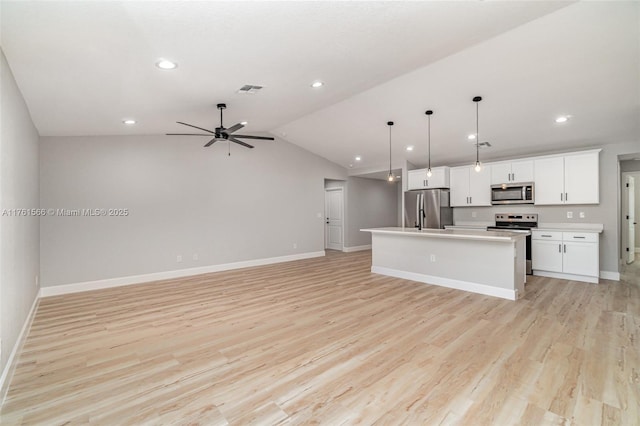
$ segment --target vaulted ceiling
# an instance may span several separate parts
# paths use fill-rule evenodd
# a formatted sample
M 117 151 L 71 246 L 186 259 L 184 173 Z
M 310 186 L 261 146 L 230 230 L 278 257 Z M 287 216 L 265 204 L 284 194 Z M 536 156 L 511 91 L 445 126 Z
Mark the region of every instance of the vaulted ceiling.
M 210 128 L 219 124 L 215 103 L 226 102 L 225 125 L 248 120 L 245 133 L 268 132 L 355 171 L 372 171 L 388 162 L 388 119 L 396 122 L 393 131 L 394 157 L 397 163 L 406 159 L 418 165 L 426 163 L 426 109 L 432 109 L 432 165 L 462 163 L 475 157 L 475 147 L 466 137 L 475 131 L 475 108 L 471 97 L 480 94 L 480 136 L 493 145 L 480 153 L 487 159 L 639 139 L 640 97 L 640 10 L 638 2 L 561 2 L 557 1 L 379 2 L 23 2 L 1 1 L 2 48 L 41 135 L 92 135 L 161 134 L 186 130 L 174 122 L 183 121 Z M 161 57 L 178 62 L 178 68 L 167 72 L 154 66 Z M 257 94 L 241 94 L 236 91 L 245 84 L 265 86 Z M 553 120 L 560 115 L 572 116 L 562 126 Z M 137 120 L 135 126 L 122 125 L 125 117 Z M 320 88 L 309 87 L 316 79 L 326 83 Z M 404 150 L 409 144 L 416 147 L 411 153 Z M 200 143 L 187 137 L 184 143 Z

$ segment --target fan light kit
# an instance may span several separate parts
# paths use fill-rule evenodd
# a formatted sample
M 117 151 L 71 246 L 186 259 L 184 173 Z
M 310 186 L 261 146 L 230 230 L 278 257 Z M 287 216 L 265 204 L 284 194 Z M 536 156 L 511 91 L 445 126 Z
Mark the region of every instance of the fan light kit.
M 126 119 L 122 121 L 124 123 L 122 124 L 131 125 L 136 124 L 136 121 L 132 119 Z
M 240 140 L 238 138 L 246 139 L 265 140 L 274 140 L 274 138 L 270 137 L 246 135 L 232 134 L 244 127 L 244 124 L 238 123 L 226 129 L 223 125 L 223 110 L 226 109 L 226 104 L 221 103 L 216 106 L 220 111 L 220 126 L 215 128 L 215 131 L 182 122 L 177 122 L 177 123 L 204 131 L 209 133 L 187 134 L 181 134 L 169 133 L 166 135 L 193 136 L 203 136 L 214 137 L 210 141 L 205 144 L 204 147 L 208 147 L 219 141 L 224 141 L 233 142 L 251 149 L 255 147 Z
M 157 67 L 164 70 L 171 70 L 177 68 L 177 63 L 164 59 L 162 59 L 155 63 Z

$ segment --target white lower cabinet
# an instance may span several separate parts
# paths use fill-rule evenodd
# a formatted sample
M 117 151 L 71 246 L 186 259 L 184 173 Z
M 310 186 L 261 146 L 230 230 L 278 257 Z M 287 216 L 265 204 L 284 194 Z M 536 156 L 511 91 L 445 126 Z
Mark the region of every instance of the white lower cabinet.
M 534 274 L 597 283 L 599 276 L 599 234 L 595 232 L 573 232 L 533 230 L 532 235 L 532 266 Z

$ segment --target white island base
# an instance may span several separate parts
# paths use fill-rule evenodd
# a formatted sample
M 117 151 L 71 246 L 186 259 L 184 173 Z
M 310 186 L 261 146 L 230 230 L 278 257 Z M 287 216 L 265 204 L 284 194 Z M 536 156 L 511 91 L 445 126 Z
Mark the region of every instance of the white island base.
M 461 290 L 513 300 L 523 296 L 526 278 L 525 267 L 525 240 L 527 233 L 485 231 L 400 228 L 361 229 L 372 234 L 372 263 L 371 272 Z

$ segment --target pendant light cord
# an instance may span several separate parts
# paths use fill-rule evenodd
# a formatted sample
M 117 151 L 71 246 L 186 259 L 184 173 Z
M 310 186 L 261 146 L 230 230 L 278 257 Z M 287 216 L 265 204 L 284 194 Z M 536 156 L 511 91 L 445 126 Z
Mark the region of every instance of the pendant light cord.
M 431 170 L 430 159 L 431 161 L 430 149 L 431 132 L 430 134 L 431 127 L 431 123 L 430 125 L 431 120 L 431 116 L 429 113 L 428 118 L 428 170 Z
M 476 151 L 477 155 L 476 160 L 476 164 L 479 164 L 479 101 L 477 101 L 476 104 Z
M 392 161 L 392 147 L 391 143 L 392 139 L 391 130 L 391 125 L 389 125 L 389 175 L 391 175 Z

